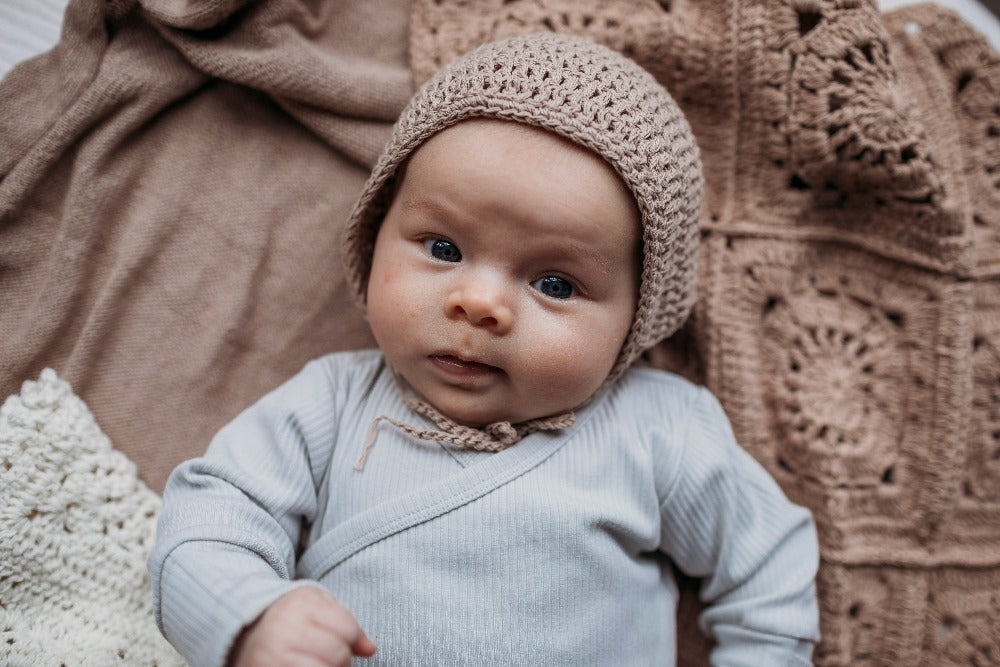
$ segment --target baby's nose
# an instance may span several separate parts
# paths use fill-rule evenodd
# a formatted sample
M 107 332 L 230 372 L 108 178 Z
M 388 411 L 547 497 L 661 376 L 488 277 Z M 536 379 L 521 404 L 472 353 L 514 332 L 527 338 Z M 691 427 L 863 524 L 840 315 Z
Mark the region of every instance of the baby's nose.
M 446 314 L 449 318 L 464 319 L 475 326 L 487 328 L 497 335 L 503 335 L 509 331 L 513 323 L 513 312 L 503 288 L 490 281 L 481 280 L 474 282 L 470 282 L 450 292 L 445 304 Z

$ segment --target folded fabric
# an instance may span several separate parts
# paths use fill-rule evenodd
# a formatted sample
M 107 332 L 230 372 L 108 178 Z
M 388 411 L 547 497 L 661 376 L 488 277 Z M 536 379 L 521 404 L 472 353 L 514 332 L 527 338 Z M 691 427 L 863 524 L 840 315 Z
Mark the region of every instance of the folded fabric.
M 201 454 L 214 433 L 242 409 L 297 371 L 309 359 L 334 350 L 370 346 L 368 328 L 345 288 L 340 257 L 340 232 L 369 169 L 413 88 L 405 54 L 409 0 L 376 3 L 221 0 L 178 2 L 163 0 L 75 0 L 69 3 L 57 48 L 15 67 L 0 83 L 0 387 L 0 399 L 17 392 L 21 382 L 52 366 L 84 398 L 117 448 L 137 463 L 141 479 L 157 492 L 176 463 Z

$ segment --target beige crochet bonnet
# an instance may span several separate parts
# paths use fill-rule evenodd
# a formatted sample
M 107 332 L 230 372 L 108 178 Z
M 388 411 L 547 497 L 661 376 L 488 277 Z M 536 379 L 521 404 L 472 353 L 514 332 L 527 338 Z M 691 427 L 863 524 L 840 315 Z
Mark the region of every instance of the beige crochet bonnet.
M 600 155 L 614 168 L 632 192 L 640 211 L 643 230 L 643 266 L 637 308 L 633 324 L 609 379 L 617 378 L 642 352 L 676 331 L 686 318 L 696 298 L 696 256 L 703 185 L 697 146 L 686 119 L 669 93 L 645 70 L 619 53 L 582 37 L 553 33 L 539 33 L 488 43 L 447 64 L 420 88 L 402 114 L 349 219 L 345 234 L 347 280 L 363 306 L 377 231 L 391 198 L 393 178 L 403 163 L 428 137 L 462 120 L 477 117 L 512 120 L 550 130 Z

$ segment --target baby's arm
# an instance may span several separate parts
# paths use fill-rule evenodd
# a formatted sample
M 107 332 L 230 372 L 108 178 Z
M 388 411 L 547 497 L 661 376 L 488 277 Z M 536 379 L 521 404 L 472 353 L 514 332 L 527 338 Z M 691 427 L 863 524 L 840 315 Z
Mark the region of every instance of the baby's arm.
M 150 562 L 155 617 L 163 633 L 192 665 L 223 665 L 238 634 L 259 617 L 262 629 L 270 626 L 286 605 L 277 603 L 300 589 L 317 587 L 313 582 L 295 581 L 296 548 L 303 524 L 315 518 L 317 505 L 316 478 L 329 456 L 330 428 L 337 399 L 322 366 L 313 362 L 297 376 L 241 414 L 215 437 L 204 457 L 183 463 L 170 477 L 164 496 L 156 543 Z M 295 593 L 291 601 L 309 593 Z M 273 605 L 276 611 L 263 620 Z
M 789 502 L 771 476 L 735 442 L 729 423 L 715 397 L 702 389 L 690 409 L 690 419 L 683 437 L 683 452 L 673 471 L 663 471 L 671 477 L 661 508 L 663 548 L 686 574 L 703 578 L 700 597 L 708 606 L 699 623 L 717 642 L 711 657 L 713 665 L 809 665 L 814 643 L 818 641 L 818 608 L 815 585 L 819 557 L 815 526 L 808 511 Z

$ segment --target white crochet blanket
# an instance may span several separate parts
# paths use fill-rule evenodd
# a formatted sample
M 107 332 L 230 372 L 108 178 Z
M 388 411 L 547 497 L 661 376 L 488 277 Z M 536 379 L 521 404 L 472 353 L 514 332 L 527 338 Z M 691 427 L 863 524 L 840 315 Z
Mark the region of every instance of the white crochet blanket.
M 151 548 L 160 498 L 137 478 L 135 465 L 113 447 L 82 400 L 49 368 L 35 381 L 25 382 L 20 395 L 10 396 L 0 409 L 0 664 L 17 666 L 40 665 L 159 665 L 184 665 L 183 661 L 164 640 L 154 624 L 145 561 Z

